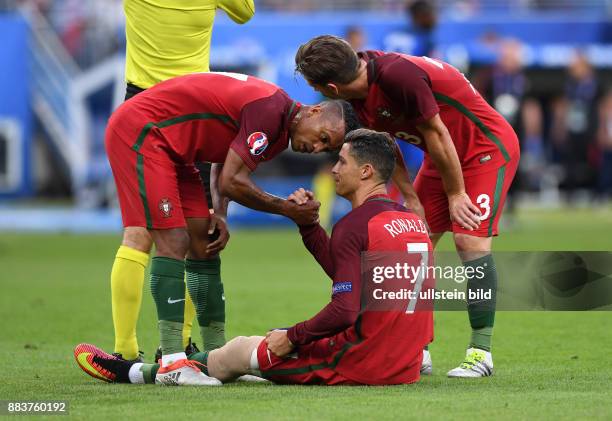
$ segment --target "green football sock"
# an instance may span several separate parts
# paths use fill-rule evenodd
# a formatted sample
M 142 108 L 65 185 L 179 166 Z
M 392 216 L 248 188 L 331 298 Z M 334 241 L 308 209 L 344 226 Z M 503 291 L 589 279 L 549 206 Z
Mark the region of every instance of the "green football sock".
M 468 296 L 468 314 L 472 332 L 470 346 L 488 351 L 491 351 L 492 332 L 494 324 L 495 315 L 497 284 L 497 274 L 495 264 L 492 255 L 490 254 L 471 261 L 464 262 L 464 266 L 473 268 L 473 273 L 468 279 L 467 283 L 468 293 L 480 293 L 480 296 L 474 296 L 471 300 Z M 487 299 L 482 296 L 482 292 L 487 292 L 491 290 L 491 298 Z
M 160 365 L 158 364 L 152 364 L 144 363 L 141 367 L 140 369 L 143 374 L 143 376 L 145 384 L 153 384 L 155 383 L 155 379 L 158 369 L 159 371 Z
M 160 364 L 148 364 L 144 363 L 140 369 L 143 374 L 145 384 L 154 384 L 156 375 L 160 367 Z M 193 360 L 200 362 L 204 366 L 200 366 L 201 371 L 208 376 L 209 374 L 207 365 L 209 352 L 199 352 L 190 355 L 188 359 Z
M 209 351 L 205 351 L 203 352 L 199 352 L 191 354 L 188 358 L 191 360 L 194 360 L 202 364 L 199 368 L 205 375 L 209 375 L 208 366 L 208 361 Z
M 187 286 L 191 297 L 195 305 L 198 323 L 200 327 L 204 351 L 208 351 L 219 348 L 225 344 L 225 301 L 223 285 L 220 275 L 220 260 L 218 257 L 210 260 L 198 260 L 186 259 Z
M 215 349 L 220 348 L 225 345 L 226 341 L 225 334 L 225 322 L 211 321 L 208 326 L 204 325 L 200 327 L 201 336 L 204 346 L 204 351 L 210 351 Z
M 154 257 L 152 260 L 151 271 L 151 291 L 156 305 L 158 317 L 158 325 L 160 333 L 160 342 L 162 349 L 163 355 L 183 352 L 182 337 L 185 298 L 185 291 L 184 274 L 185 266 L 184 261 L 165 257 Z
M 477 348 L 485 350 L 490 352 L 491 350 L 492 333 L 493 329 L 492 327 L 484 327 L 479 329 L 472 329 L 470 344 L 470 348 Z

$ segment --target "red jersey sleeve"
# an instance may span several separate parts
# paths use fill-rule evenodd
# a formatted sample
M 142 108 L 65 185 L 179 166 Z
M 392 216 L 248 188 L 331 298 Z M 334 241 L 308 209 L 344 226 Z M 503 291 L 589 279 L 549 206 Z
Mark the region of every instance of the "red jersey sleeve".
M 439 113 L 439 107 L 433 94 L 430 78 L 425 71 L 407 59 L 395 54 L 388 54 L 374 59 L 376 81 L 381 89 L 396 106 L 401 108 L 410 122 L 415 125 L 421 124 L 430 119 Z
M 255 169 L 260 162 L 269 160 L 284 151 L 288 145 L 288 136 L 284 128 L 289 110 L 293 102 L 283 91 L 279 90 L 269 97 L 261 98 L 247 104 L 243 108 L 241 113 L 239 131 L 230 146 L 242 159 L 251 170 Z
M 324 229 L 318 224 L 314 225 L 300 226 L 299 229 L 303 242 L 307 249 L 317 261 L 329 277 L 333 279 L 334 273 L 334 267 L 330 251 L 330 239 Z
M 332 236 L 330 245 L 333 274 L 332 294 L 331 301 L 317 315 L 306 321 L 297 324 L 289 329 L 287 333 L 289 340 L 296 345 L 301 345 L 309 343 L 317 339 L 333 335 L 351 326 L 356 320 L 360 311 L 361 281 L 360 261 L 361 251 L 365 249 L 364 239 L 358 230 L 350 229 L 336 229 Z

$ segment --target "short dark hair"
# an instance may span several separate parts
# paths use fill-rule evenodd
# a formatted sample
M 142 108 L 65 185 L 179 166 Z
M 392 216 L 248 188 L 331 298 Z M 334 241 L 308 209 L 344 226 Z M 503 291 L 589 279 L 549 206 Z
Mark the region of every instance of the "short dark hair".
M 357 78 L 360 62 L 359 58 L 348 42 L 338 37 L 331 35 L 323 35 L 314 38 L 299 47 L 295 57 L 295 71 L 301 73 L 308 82 L 319 85 L 323 85 L 334 82 L 346 84 L 351 82 Z
M 357 129 L 361 128 L 362 126 L 356 113 L 354 109 L 351 104 L 347 101 L 343 100 L 326 100 L 319 104 L 326 107 L 333 106 L 338 114 L 344 122 L 344 137 L 350 132 Z
M 368 163 L 375 169 L 383 182 L 387 183 L 391 176 L 395 167 L 396 154 L 395 149 L 395 143 L 391 136 L 386 133 L 361 128 L 350 132 L 345 138 L 345 142 L 351 145 L 350 153 L 360 165 Z
M 354 109 L 351 104 L 347 101 L 343 100 L 331 100 L 340 106 L 342 113 L 342 117 L 344 121 L 345 127 L 345 136 L 349 133 L 353 131 L 362 127 L 358 117 Z

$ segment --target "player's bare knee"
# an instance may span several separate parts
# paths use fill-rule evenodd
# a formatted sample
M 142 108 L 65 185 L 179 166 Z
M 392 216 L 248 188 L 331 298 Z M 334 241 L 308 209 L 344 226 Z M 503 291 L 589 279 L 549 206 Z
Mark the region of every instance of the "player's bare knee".
M 235 338 L 234 337 L 236 353 L 241 355 L 242 356 L 249 354 L 250 356 L 249 341 L 250 337 L 244 336 L 239 336 Z
M 205 260 L 214 257 L 213 255 L 207 252 L 207 247 L 209 243 L 207 236 L 205 239 L 200 238 L 200 239 L 190 236 L 190 242 L 187 257 L 191 259 L 201 260 Z
M 160 230 L 152 230 L 151 232 L 155 243 L 157 256 L 173 258 L 179 260 L 183 260 L 189 248 L 190 238 L 186 228 L 174 228 L 176 229 Z
M 262 341 L 266 338 L 265 337 L 259 336 L 250 336 L 248 337 L 242 337 L 241 349 L 242 353 L 241 357 L 243 362 L 245 363 L 245 367 L 250 370 L 251 368 L 251 358 L 253 351 L 257 349 Z
M 147 253 L 150 253 L 153 241 L 152 237 L 146 228 L 142 227 L 126 227 L 123 234 L 122 245 L 137 250 Z
M 244 374 L 249 372 L 251 356 L 253 349 L 255 349 L 264 338 L 257 336 L 238 336 L 229 341 L 224 348 L 226 349 L 228 358 L 231 358 L 231 366 L 234 370 L 236 374 Z
M 248 358 L 245 357 L 246 353 L 245 349 L 248 342 L 246 337 L 236 337 L 231 340 L 221 348 L 211 351 L 208 358 L 208 371 L 210 375 L 224 382 L 235 380 L 238 377 L 249 372 L 250 366 L 250 353 Z
M 491 251 L 492 237 L 479 237 L 467 234 L 457 233 L 454 236 L 454 240 L 457 252 L 461 255 L 463 261 L 473 260 L 489 254 Z
M 194 259 L 207 259 L 214 257 L 207 252 L 207 247 L 210 241 L 209 240 L 208 230 L 210 225 L 210 218 L 193 218 L 187 220 L 190 239 L 188 254 L 188 257 Z
M 223 347 L 210 351 L 207 362 L 208 371 L 209 375 L 218 379 L 224 382 L 230 380 L 231 376 L 230 371 L 228 367 L 228 356 L 226 351 Z

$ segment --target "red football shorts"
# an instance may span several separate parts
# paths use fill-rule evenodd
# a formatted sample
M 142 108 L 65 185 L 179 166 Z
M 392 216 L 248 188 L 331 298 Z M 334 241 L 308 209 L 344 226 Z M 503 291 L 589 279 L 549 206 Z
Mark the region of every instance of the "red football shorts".
M 281 359 L 269 351 L 264 339 L 257 348 L 257 354 L 259 370 L 265 378 L 280 384 L 339 385 L 356 385 L 360 384 L 346 378 L 333 370 L 334 359 L 342 350 L 330 343 L 330 338 L 324 338 L 299 347 L 297 352 Z
M 440 178 L 425 176 L 419 173 L 415 179 L 414 187 L 424 208 L 427 222 L 432 233 L 440 233 L 448 231 L 455 233 L 463 233 L 479 237 L 488 237 L 498 235 L 498 224 L 509 188 L 517 171 L 519 156 L 513 158 L 503 166 L 484 173 L 464 177 L 466 192 L 474 204 L 480 208 L 482 214 L 480 227 L 473 231 L 463 228 L 455 222 L 451 222 L 447 197 Z
M 124 227 L 135 226 L 145 227 L 149 229 L 165 229 L 186 227 L 186 218 L 209 218 L 210 216 L 204 189 L 200 180 L 199 172 L 194 165 L 177 165 L 161 151 L 157 157 L 145 156 L 132 149 L 129 145 L 130 139 L 126 143 L 114 130 L 108 129 L 105 142 L 107 154 L 115 181 Z M 148 135 L 155 136 L 155 132 Z

